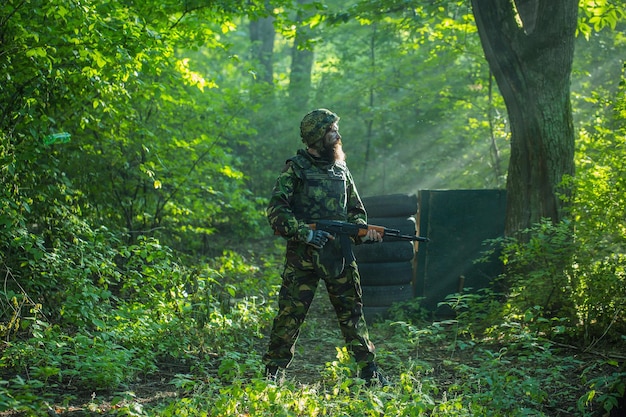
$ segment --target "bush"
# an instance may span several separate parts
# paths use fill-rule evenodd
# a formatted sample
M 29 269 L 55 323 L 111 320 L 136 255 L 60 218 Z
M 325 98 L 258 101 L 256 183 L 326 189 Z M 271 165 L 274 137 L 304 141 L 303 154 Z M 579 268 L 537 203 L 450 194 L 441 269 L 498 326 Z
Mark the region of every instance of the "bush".
M 626 259 L 623 254 L 602 255 L 597 251 L 590 251 L 588 239 L 578 239 L 578 229 L 573 233 L 571 222 L 564 221 L 555 225 L 547 220 L 526 231 L 529 237 L 527 243 L 510 238 L 504 241 L 502 256 L 506 270 L 504 279 L 509 287 L 505 314 L 519 318 L 530 317 L 539 330 L 554 334 L 563 328 L 572 340 L 589 344 L 604 336 L 613 341 L 618 340 L 625 330 L 623 317 L 620 313 L 626 310 L 626 297 L 623 292 L 625 281 Z M 560 326 L 553 326 L 556 320 Z

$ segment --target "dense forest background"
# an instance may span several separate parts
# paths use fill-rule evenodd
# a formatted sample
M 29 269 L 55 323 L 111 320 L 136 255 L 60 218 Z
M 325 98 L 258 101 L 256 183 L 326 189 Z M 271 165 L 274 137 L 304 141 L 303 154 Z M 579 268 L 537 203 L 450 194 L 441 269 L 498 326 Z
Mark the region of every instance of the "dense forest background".
M 222 415 L 281 415 L 339 415 L 353 380 L 345 376 L 351 365 L 342 352 L 322 372 L 329 386 L 325 396 L 301 386 L 270 387 L 260 379 L 260 360 L 280 278 L 281 248 L 264 219 L 265 202 L 284 161 L 300 147 L 299 121 L 309 110 L 323 106 L 338 113 L 348 163 L 363 197 L 423 190 L 505 188 L 510 154 L 510 128 L 506 108 L 484 55 L 469 1 L 365 1 L 135 1 L 6 0 L 0 6 L 0 268 L 1 360 L 0 409 L 33 415 L 94 407 L 102 413 L 125 415 L 180 415 L 181 411 Z M 575 176 L 567 177 L 569 210 L 562 222 L 541 222 L 522 232 L 525 238 L 500 240 L 507 292 L 452 296 L 449 303 L 459 314 L 454 322 L 433 322 L 416 302 L 398 309 L 393 323 L 372 329 L 395 343 L 381 353 L 400 385 L 384 394 L 361 390 L 346 415 L 470 415 L 494 409 L 497 415 L 598 415 L 623 407 L 625 320 L 626 159 L 625 8 L 616 1 L 580 1 L 571 84 L 572 111 L 576 135 Z M 156 377 L 172 386 L 178 397 L 141 407 L 130 393 L 134 385 Z M 440 368 L 416 358 L 417 345 L 446 346 Z M 549 375 L 517 368 L 517 373 L 506 373 L 506 360 L 551 364 Z M 104 391 L 116 399 L 104 406 L 89 395 Z M 553 381 L 563 392 L 554 398 L 545 381 Z M 422 407 L 407 411 L 406 402 Z

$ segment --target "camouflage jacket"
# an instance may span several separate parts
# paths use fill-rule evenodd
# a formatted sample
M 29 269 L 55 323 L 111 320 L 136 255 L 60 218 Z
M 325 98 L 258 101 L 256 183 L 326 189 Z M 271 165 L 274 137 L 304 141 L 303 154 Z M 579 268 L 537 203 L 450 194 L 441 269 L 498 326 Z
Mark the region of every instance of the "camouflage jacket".
M 307 224 L 323 219 L 341 220 L 356 223 L 366 224 L 367 220 L 366 212 L 347 165 L 341 161 L 332 162 L 312 156 L 305 149 L 300 149 L 295 156 L 287 160 L 285 167 L 277 179 L 271 195 L 267 209 L 268 221 L 273 229 L 288 240 L 297 241 L 305 241 L 310 229 Z

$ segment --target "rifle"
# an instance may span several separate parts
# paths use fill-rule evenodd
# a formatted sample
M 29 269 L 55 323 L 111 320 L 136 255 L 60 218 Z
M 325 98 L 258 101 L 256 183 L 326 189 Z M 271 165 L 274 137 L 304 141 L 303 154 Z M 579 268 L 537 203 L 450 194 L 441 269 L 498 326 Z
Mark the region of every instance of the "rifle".
M 350 262 L 356 260 L 351 248 L 350 237 L 364 237 L 370 229 L 374 229 L 383 237 L 391 237 L 404 240 L 423 242 L 429 242 L 429 238 L 413 235 L 401 234 L 399 230 L 387 228 L 383 226 L 356 224 L 334 220 L 319 220 L 314 223 L 308 225 L 312 230 L 323 230 L 339 237 L 342 248 L 344 259 Z

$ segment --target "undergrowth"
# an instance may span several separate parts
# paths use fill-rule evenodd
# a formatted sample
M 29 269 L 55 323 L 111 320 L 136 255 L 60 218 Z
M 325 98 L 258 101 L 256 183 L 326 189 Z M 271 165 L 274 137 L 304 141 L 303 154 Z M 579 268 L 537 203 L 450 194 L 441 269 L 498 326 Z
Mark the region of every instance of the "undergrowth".
M 1 361 L 3 378 L 0 387 L 0 410 L 29 416 L 50 415 L 173 416 L 351 416 L 597 416 L 616 409 L 623 394 L 626 375 L 618 349 L 584 351 L 584 346 L 567 345 L 564 321 L 557 317 L 545 318 L 537 305 L 518 314 L 502 297 L 489 291 L 452 295 L 443 302 L 455 312 L 455 317 L 433 318 L 420 309 L 418 300 L 394 306 L 388 320 L 371 325 L 370 335 L 378 347 L 378 361 L 393 386 L 368 388 L 355 375 L 356 367 L 340 341 L 334 318 L 322 310 L 311 314 L 301 336 L 298 353 L 313 364 L 318 357 L 314 345 L 334 346 L 334 358 L 318 364 L 311 378 L 295 365 L 277 385 L 264 380 L 261 359 L 274 310 L 274 301 L 279 284 L 277 250 L 263 255 L 241 255 L 230 251 L 191 271 L 166 251 L 152 254 L 151 269 L 144 266 L 135 283 L 126 281 L 118 291 L 135 294 L 120 298 L 106 317 L 100 317 L 95 328 L 74 330 L 46 321 L 35 306 L 20 318 L 25 330 L 3 342 Z M 159 380 L 158 390 L 139 396 L 134 390 Z M 147 253 L 137 246 L 125 254 L 131 257 Z M 315 302 L 324 306 L 324 291 L 319 291 Z M 141 242 L 156 253 L 155 242 Z M 142 282 L 153 282 L 149 289 Z
M 342 345 L 335 317 L 327 310 L 313 310 L 301 332 L 296 361 L 277 386 L 264 380 L 262 363 L 280 284 L 283 245 L 267 246 L 266 242 L 225 251 L 209 259 L 193 259 L 176 253 L 153 238 L 139 238 L 133 245 L 111 240 L 106 230 L 82 229 L 84 238 L 61 240 L 43 251 L 34 235 L 11 241 L 14 251 L 27 246 L 23 260 L 0 264 L 4 282 L 0 295 L 2 317 L 0 359 L 0 412 L 5 415 L 126 416 L 521 416 L 602 416 L 623 411 L 626 375 L 625 362 L 624 280 L 626 270 L 623 253 L 589 247 L 593 241 L 575 234 L 568 223 L 541 222 L 528 232 L 530 239 L 497 241 L 507 272 L 493 288 L 451 295 L 441 303 L 454 315 L 440 318 L 422 310 L 418 299 L 393 306 L 386 321 L 370 325 L 370 335 L 377 347 L 378 361 L 392 386 L 367 388 L 356 376 L 356 367 Z M 321 288 L 315 300 L 325 295 Z M 329 305 L 322 298 L 317 305 Z

